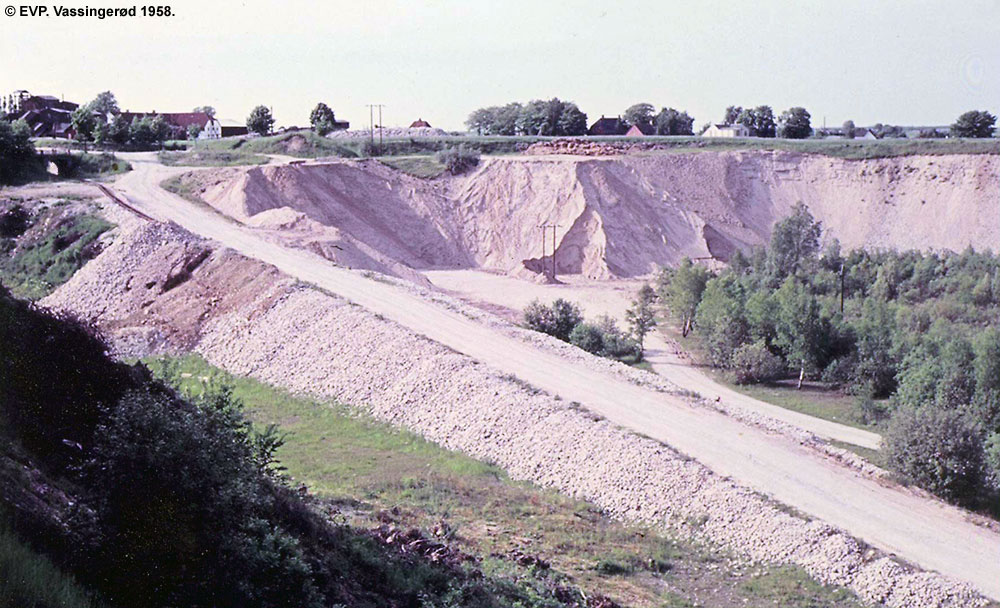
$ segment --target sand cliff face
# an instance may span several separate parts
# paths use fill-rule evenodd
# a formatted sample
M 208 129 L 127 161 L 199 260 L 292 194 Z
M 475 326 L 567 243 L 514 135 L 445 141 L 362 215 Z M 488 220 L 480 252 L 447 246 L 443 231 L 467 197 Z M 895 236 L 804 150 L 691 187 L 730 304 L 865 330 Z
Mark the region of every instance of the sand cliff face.
M 400 269 L 461 268 L 479 267 L 527 277 L 551 266 L 552 232 L 543 240 L 542 224 L 556 224 L 556 271 L 605 278 L 641 276 L 687 256 L 727 261 L 734 251 L 767 242 L 774 223 L 787 215 L 796 202 L 803 202 L 824 225 L 826 238 L 838 238 L 845 247 L 961 250 L 970 245 L 980 249 L 995 247 L 1000 236 L 1000 157 L 984 155 L 925 156 L 855 161 L 782 152 L 704 152 L 598 158 L 557 156 L 489 158 L 469 175 L 426 180 L 411 177 L 372 161 L 299 166 L 273 166 L 228 172 L 202 193 L 207 202 L 243 223 L 315 235 L 320 250 L 324 240 L 341 244 L 330 251 L 352 265 L 400 274 Z

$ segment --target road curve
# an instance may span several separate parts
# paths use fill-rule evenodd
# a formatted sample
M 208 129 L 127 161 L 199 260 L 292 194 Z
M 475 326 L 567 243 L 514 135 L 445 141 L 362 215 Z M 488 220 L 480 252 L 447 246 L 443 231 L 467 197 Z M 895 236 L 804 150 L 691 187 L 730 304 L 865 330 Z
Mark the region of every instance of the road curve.
M 130 155 L 135 170 L 121 177 L 114 187 L 128 202 L 149 215 L 169 221 L 336 294 L 497 369 L 512 374 L 545 391 L 580 403 L 611 421 L 668 444 L 721 474 L 836 526 L 869 543 L 921 566 L 973 584 L 985 595 L 1000 601 L 1000 534 L 970 522 L 966 512 L 899 487 L 887 487 L 839 465 L 809 449 L 707 409 L 693 407 L 676 397 L 648 390 L 603 373 L 580 367 L 554 354 L 540 350 L 413 295 L 403 289 L 344 270 L 309 252 L 285 248 L 158 187 L 160 182 L 180 170 L 157 165 L 151 156 Z

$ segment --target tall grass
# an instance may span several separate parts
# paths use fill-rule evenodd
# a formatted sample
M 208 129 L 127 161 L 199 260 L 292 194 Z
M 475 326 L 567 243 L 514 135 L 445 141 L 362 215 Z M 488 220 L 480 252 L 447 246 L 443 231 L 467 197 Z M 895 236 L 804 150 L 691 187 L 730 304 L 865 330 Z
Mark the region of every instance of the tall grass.
M 71 576 L 63 572 L 47 558 L 37 553 L 18 539 L 4 522 L 0 519 L 0 608 L 96 608 L 100 606 Z

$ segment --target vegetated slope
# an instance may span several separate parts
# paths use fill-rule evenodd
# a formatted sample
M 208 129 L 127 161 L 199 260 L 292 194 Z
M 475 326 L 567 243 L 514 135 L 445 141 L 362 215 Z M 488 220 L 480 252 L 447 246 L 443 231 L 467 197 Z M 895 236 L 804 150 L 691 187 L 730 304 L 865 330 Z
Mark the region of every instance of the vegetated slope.
M 402 267 L 421 269 L 478 267 L 523 276 L 542 272 L 551 266 L 552 232 L 543 240 L 541 225 L 556 224 L 556 268 L 559 273 L 580 273 L 595 278 L 642 276 L 687 256 L 727 261 L 734 251 L 767 242 L 773 224 L 801 201 L 845 247 L 963 249 L 992 247 L 1000 236 L 1000 208 L 996 183 L 1000 174 L 1000 156 L 988 155 L 916 156 L 857 161 L 784 152 L 704 152 L 597 158 L 559 156 L 485 159 L 471 175 L 422 181 L 372 161 L 300 166 L 276 166 L 229 173 L 202 189 L 201 198 L 223 212 L 248 224 L 315 234 L 313 248 L 322 248 L 324 227 L 334 228 L 342 250 L 330 256 L 345 264 L 400 273 Z
M 982 605 L 982 601 L 967 587 L 931 573 L 912 571 L 825 523 L 792 517 L 753 492 L 650 439 L 642 438 L 556 398 L 538 391 L 346 301 L 285 278 L 245 290 L 240 307 L 215 306 L 222 294 L 204 292 L 226 268 L 211 264 L 215 253 L 173 289 L 191 295 L 192 311 L 200 301 L 204 316 L 197 317 L 198 351 L 220 367 L 294 390 L 365 404 L 377 418 L 406 426 L 441 444 L 502 465 L 513 477 L 532 480 L 593 501 L 615 516 L 693 532 L 750 559 L 798 563 L 819 580 L 848 586 L 865 599 L 899 607 Z M 154 225 L 125 236 L 46 302 L 50 305 L 73 309 L 107 327 L 129 317 L 139 324 L 145 298 L 113 299 L 140 276 L 162 282 L 169 270 L 158 265 L 157 249 L 174 247 L 175 229 Z M 196 317 L 186 314 L 162 322 L 181 325 Z

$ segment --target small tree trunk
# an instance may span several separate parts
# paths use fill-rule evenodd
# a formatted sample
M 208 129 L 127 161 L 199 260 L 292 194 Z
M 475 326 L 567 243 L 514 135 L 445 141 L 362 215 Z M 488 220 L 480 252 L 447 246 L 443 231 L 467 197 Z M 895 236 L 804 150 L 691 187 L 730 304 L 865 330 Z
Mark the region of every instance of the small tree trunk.
M 799 391 L 802 387 L 804 376 L 804 367 L 805 361 L 803 360 L 800 368 L 800 372 L 798 380 L 797 388 Z
M 682 331 L 682 337 L 687 337 L 690 331 L 691 325 L 691 318 L 687 317 L 684 324 Z

